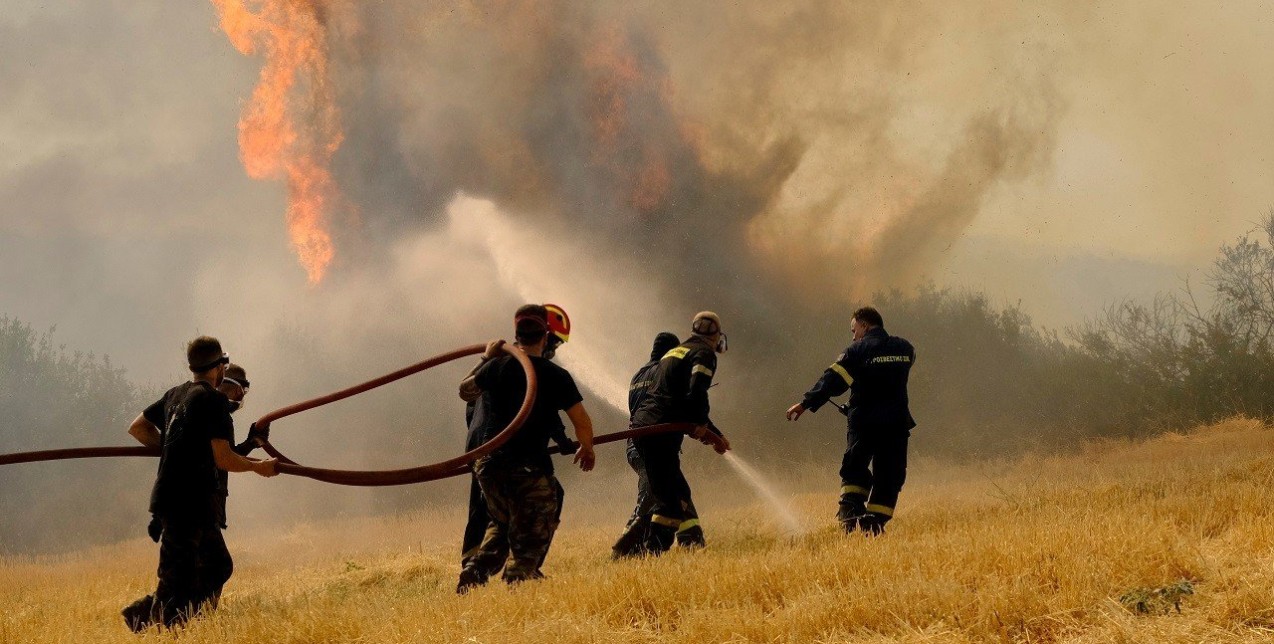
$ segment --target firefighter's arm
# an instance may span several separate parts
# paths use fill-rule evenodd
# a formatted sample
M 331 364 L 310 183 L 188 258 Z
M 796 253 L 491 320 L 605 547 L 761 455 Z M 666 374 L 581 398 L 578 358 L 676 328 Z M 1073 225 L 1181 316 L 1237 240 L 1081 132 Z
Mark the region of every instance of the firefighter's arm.
M 490 360 L 499 355 L 505 342 L 504 340 L 495 340 L 488 343 L 481 360 L 459 384 L 459 397 L 467 403 L 473 402 L 479 398 L 483 390 L 478 381 L 478 375 L 481 370 Z
M 694 438 L 702 443 L 711 447 L 719 454 L 723 454 L 731 449 L 731 444 L 720 429 L 709 419 L 706 424 L 696 426 L 690 435 Z
M 228 440 L 221 439 L 212 439 L 211 441 L 215 463 L 218 468 L 228 472 L 243 472 L 252 471 L 264 477 L 271 477 L 277 475 L 276 465 L 277 459 L 253 460 L 237 454 L 232 448 Z
M 803 400 L 788 409 L 787 416 L 788 420 L 797 420 L 806 411 L 814 413 L 831 398 L 843 394 L 848 390 L 853 380 L 851 375 L 850 366 L 852 359 L 852 350 L 847 350 L 825 370 L 823 374 L 811 389 L 805 393 Z
M 153 423 L 146 419 L 144 414 L 140 414 L 131 424 L 127 432 L 141 444 L 147 447 L 161 447 L 162 443 L 162 438 L 160 430 Z
M 715 353 L 701 353 L 696 357 L 691 370 L 689 395 L 693 417 L 696 426 L 691 433 L 692 438 L 711 446 L 719 453 L 723 453 L 729 449 L 729 442 L 710 419 L 710 405 L 708 393 L 711 387 L 717 364 Z
M 692 421 L 697 425 L 706 426 L 711 422 L 709 418 L 710 406 L 708 392 L 715 374 L 716 362 L 715 354 L 707 352 L 700 352 L 694 359 L 690 373 L 688 398 Z
M 593 427 L 591 418 L 581 402 L 575 404 L 566 410 L 568 417 L 571 421 L 579 444 L 578 450 L 575 454 L 573 462 L 579 465 L 580 469 L 586 472 L 592 470 L 595 464 L 595 454 L 593 444 Z
M 252 423 L 246 438 L 243 442 L 234 447 L 234 451 L 242 456 L 247 456 L 258 447 L 263 447 L 269 438 L 269 427 L 267 424 L 264 428 L 258 427 L 256 423 Z

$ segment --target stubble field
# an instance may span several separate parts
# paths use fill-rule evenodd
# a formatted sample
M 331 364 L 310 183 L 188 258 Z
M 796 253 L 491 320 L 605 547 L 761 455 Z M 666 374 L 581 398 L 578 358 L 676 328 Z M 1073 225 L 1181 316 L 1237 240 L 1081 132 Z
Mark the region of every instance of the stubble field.
M 704 514 L 710 548 L 641 561 L 611 563 L 606 555 L 617 530 L 614 509 L 572 508 L 544 567 L 550 579 L 510 589 L 497 582 L 461 597 L 454 594 L 460 511 L 425 512 L 389 519 L 307 525 L 278 534 L 228 532 L 237 567 L 220 611 L 180 631 L 175 641 L 195 643 L 250 642 L 741 642 L 1251 642 L 1274 640 L 1274 516 L 1269 497 L 1274 477 L 1274 430 L 1258 421 L 1236 420 L 1142 443 L 1095 443 L 1076 455 L 961 466 L 916 462 L 897 519 L 884 537 L 844 536 L 833 526 L 834 491 L 794 496 L 792 506 L 810 527 L 804 536 L 783 536 L 763 504 Z M 124 629 L 118 608 L 152 589 L 156 546 L 141 539 L 60 557 L 0 559 L 0 642 L 174 642 L 173 636 L 155 631 L 138 637 Z M 732 480 L 719 493 L 749 494 Z M 1146 614 L 1132 605 L 1143 598 Z

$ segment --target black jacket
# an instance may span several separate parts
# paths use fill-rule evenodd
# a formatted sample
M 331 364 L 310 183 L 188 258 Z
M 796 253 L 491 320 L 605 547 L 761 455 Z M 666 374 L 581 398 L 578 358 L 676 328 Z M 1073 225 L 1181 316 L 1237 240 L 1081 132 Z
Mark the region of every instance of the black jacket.
M 653 382 L 653 378 L 659 366 L 659 360 L 653 360 L 644 365 L 635 373 L 630 382 L 628 401 L 631 422 L 642 403 L 648 396 Z
M 916 424 L 909 410 L 907 384 L 910 370 L 915 361 L 915 350 L 907 340 L 887 334 L 883 327 L 869 329 L 861 340 L 855 342 L 827 369 L 819 380 L 805 395 L 802 404 L 808 411 L 815 412 L 832 397 L 850 391 L 848 419 L 851 427 L 911 430 Z
M 645 396 L 632 414 L 631 423 L 636 427 L 667 423 L 685 422 L 710 426 L 708 391 L 717 366 L 715 350 L 703 339 L 693 336 L 680 345 L 664 354 L 650 374 L 650 384 Z

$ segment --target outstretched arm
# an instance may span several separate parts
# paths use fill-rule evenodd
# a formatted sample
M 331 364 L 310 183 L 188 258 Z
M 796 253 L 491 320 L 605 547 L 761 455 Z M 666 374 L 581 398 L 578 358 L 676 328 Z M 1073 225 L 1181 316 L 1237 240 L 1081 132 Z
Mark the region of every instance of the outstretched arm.
M 806 392 L 801 402 L 791 406 L 787 411 L 786 417 L 790 421 L 797 420 L 806 411 L 815 412 L 831 398 L 842 394 L 849 390 L 853 380 L 850 370 L 851 352 L 848 350 L 826 369 L 821 377 L 810 390 Z
M 215 463 L 218 468 L 228 472 L 243 472 L 252 471 L 264 477 L 271 477 L 277 474 L 276 468 L 277 460 L 272 458 L 258 461 L 241 456 L 235 452 L 228 441 L 223 439 L 213 439 L 211 441 Z

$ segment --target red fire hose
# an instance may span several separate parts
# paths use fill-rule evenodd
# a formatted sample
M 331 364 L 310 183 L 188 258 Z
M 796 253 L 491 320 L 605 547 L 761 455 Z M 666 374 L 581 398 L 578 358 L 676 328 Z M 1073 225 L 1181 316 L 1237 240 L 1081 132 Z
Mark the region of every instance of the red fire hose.
M 538 388 L 534 370 L 529 358 L 522 351 L 506 343 L 503 350 L 518 360 L 526 375 L 527 391 L 522 405 L 514 419 L 491 440 L 459 456 L 433 464 L 408 469 L 373 471 L 314 468 L 301 465 L 286 456 L 266 440 L 261 447 L 279 461 L 277 468 L 279 473 L 310 478 L 329 483 L 352 486 L 389 486 L 410 484 L 436 480 L 464 474 L 471 463 L 491 453 L 506 443 L 523 425 L 530 413 Z M 436 356 L 386 375 L 339 391 L 269 412 L 255 423 L 260 428 L 266 428 L 274 421 L 365 392 L 433 367 L 485 351 L 485 345 L 477 344 Z M 160 448 L 142 447 L 106 447 L 61 449 L 0 455 L 0 466 L 23 463 L 84 458 L 158 456 Z M 595 437 L 594 444 L 599 444 L 667 432 L 692 430 L 694 425 L 687 423 L 673 423 L 631 429 Z M 721 440 L 710 433 L 707 439 L 719 445 Z
M 529 415 L 535 399 L 538 387 L 533 367 L 527 355 L 513 345 L 504 344 L 503 351 L 518 360 L 526 375 L 527 389 L 522 405 L 513 420 L 493 438 L 477 448 L 458 457 L 430 465 L 402 470 L 374 471 L 332 470 L 302 466 L 284 455 L 267 441 L 262 445 L 266 452 L 280 461 L 277 468 L 280 473 L 311 478 L 337 484 L 361 486 L 398 485 L 434 480 L 499 448 L 519 430 Z M 434 357 L 375 379 L 329 394 L 279 409 L 266 414 L 257 421 L 258 427 L 267 427 L 273 421 L 359 394 L 433 367 L 485 351 L 485 344 L 476 344 Z M 158 456 L 161 450 L 151 447 L 99 447 L 41 451 L 0 455 L 0 465 L 81 458 L 137 456 Z

